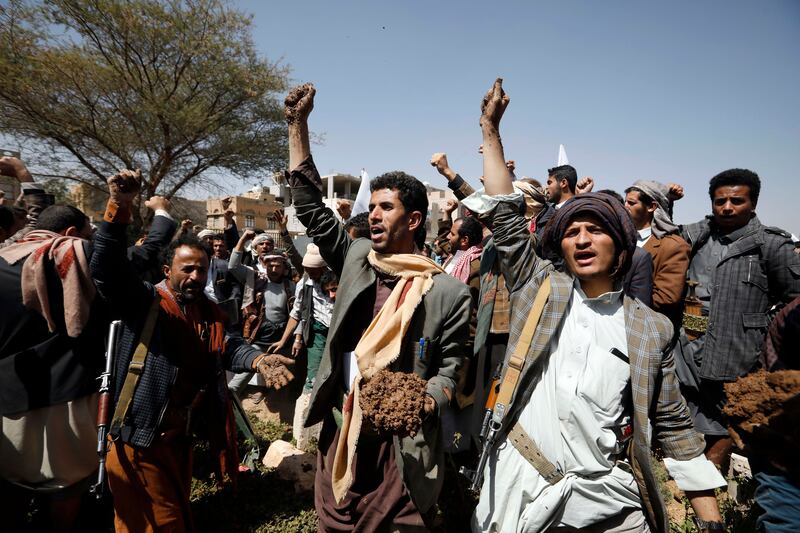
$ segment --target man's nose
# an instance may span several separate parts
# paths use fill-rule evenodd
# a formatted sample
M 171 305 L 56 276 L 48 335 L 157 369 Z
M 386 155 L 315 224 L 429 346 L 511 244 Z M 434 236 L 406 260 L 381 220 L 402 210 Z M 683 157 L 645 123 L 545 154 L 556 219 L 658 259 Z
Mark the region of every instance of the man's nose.
M 591 244 L 591 240 L 590 237 L 589 232 L 582 228 L 577 235 L 575 241 L 577 246 L 585 246 Z

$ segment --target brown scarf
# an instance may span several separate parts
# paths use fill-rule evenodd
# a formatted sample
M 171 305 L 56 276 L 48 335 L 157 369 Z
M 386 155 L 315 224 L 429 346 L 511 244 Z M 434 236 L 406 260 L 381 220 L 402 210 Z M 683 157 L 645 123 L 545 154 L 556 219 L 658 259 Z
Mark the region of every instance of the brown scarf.
M 222 484 L 226 474 L 235 485 L 238 472 L 239 459 L 238 455 L 236 426 L 222 363 L 225 346 L 225 315 L 218 306 L 203 296 L 196 301 L 181 307 L 172 291 L 163 280 L 156 288 L 161 296 L 160 307 L 166 318 L 185 323 L 187 328 L 171 328 L 169 335 L 179 337 L 174 339 L 202 364 L 202 357 L 212 357 L 214 372 L 209 378 L 196 416 L 203 419 L 208 432 L 208 438 L 211 450 L 217 457 L 216 471 L 218 483 Z
M 337 502 L 341 503 L 353 481 L 352 465 L 362 424 L 363 415 L 360 405 L 360 387 L 362 382 L 369 379 L 381 370 L 389 366 L 400 354 L 402 342 L 417 306 L 421 303 L 424 296 L 433 286 L 433 276 L 445 272 L 434 261 L 421 255 L 407 254 L 379 254 L 372 250 L 367 257 L 370 265 L 376 270 L 399 280 L 381 309 L 365 331 L 355 349 L 359 373 L 352 385 L 351 395 L 343 411 L 343 420 L 332 469 L 332 489 Z
M 63 291 L 63 318 L 68 336 L 78 337 L 88 322 L 92 302 L 96 293 L 84 247 L 85 240 L 77 237 L 69 237 L 45 230 L 35 230 L 26 234 L 24 239 L 12 245 L 0 250 L 0 256 L 12 265 L 24 259 L 21 276 L 21 287 L 24 306 L 38 312 L 46 319 L 49 331 L 55 331 L 58 323 L 54 317 L 54 313 L 60 309 L 52 309 L 48 289 L 48 272 L 55 273 L 58 277 Z

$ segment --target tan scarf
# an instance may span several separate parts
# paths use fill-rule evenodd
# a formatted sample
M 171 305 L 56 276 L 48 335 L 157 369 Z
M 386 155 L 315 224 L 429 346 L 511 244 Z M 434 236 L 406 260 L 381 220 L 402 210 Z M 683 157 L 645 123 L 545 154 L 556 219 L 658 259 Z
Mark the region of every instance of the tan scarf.
M 363 415 L 360 405 L 360 384 L 388 366 L 400 355 L 402 342 L 414 313 L 424 296 L 433 287 L 433 276 L 444 272 L 434 261 L 421 255 L 407 254 L 379 254 L 372 250 L 367 259 L 373 268 L 382 273 L 399 279 L 386 302 L 365 331 L 355 349 L 359 373 L 352 385 L 351 393 L 343 410 L 343 420 L 332 469 L 332 489 L 337 503 L 341 503 L 353 482 L 352 465 L 362 424 Z
M 38 312 L 47 320 L 49 331 L 55 332 L 58 321 L 55 314 L 61 310 L 52 308 L 48 290 L 48 272 L 55 273 L 60 281 L 63 294 L 63 320 L 69 337 L 78 337 L 88 322 L 92 302 L 96 293 L 84 247 L 85 242 L 82 238 L 63 236 L 53 232 L 42 230 L 35 230 L 26 234 L 24 239 L 0 251 L 0 256 L 10 264 L 14 264 L 24 259 L 21 275 L 21 287 L 24 306 Z

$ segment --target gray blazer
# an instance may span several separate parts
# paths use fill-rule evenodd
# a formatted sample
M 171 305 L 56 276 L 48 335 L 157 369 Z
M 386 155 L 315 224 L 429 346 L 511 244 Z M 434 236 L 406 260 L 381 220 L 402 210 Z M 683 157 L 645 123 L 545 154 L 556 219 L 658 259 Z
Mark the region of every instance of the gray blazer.
M 790 234 L 782 230 L 762 225 L 755 216 L 748 224 L 745 234 L 731 245 L 726 256 L 717 264 L 712 276 L 714 288 L 711 295 L 708 324 L 699 376 L 704 379 L 729 381 L 747 373 L 757 364 L 769 322 L 767 313 L 772 306 L 781 302 L 787 303 L 800 295 L 800 256 L 795 253 Z M 690 245 L 692 258 L 711 236 L 713 224 L 710 216 L 702 221 L 682 227 L 682 236 Z

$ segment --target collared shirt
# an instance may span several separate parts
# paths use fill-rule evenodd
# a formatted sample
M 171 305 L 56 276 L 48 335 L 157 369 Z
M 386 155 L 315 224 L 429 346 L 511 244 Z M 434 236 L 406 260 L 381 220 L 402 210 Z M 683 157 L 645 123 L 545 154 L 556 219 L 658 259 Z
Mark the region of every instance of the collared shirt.
M 647 227 L 637 231 L 637 247 L 643 247 L 647 241 L 648 241 L 652 234 L 652 226 Z
M 559 203 L 554 205 L 555 209 L 559 209 L 565 204 L 567 200 L 565 200 Z
M 313 319 L 326 327 L 330 327 L 330 323 L 334 305 L 334 301 L 329 298 L 318 281 L 314 282 L 310 277 L 304 276 L 304 282 L 297 285 L 294 304 L 290 313 L 290 317 L 298 321 L 302 321 L 302 295 L 303 287 L 309 287 L 312 292 L 313 314 L 312 312 Z M 302 331 L 303 324 L 301 322 L 299 331 Z
M 624 314 L 621 291 L 610 292 L 595 298 L 587 298 L 576 282 L 561 330 L 551 341 L 550 356 L 540 380 L 519 417 L 519 423 L 551 462 L 565 472 L 564 479 L 550 486 L 508 441 L 488 465 L 495 483 L 494 494 L 482 498 L 475 512 L 480 523 L 486 525 L 482 519 L 491 515 L 490 531 L 543 531 L 552 526 L 586 527 L 619 514 L 625 510 L 641 508 L 641 499 L 636 482 L 628 471 L 617 466 L 616 460 L 624 448 L 618 440 L 622 428 L 631 423 L 630 372 Z M 711 463 L 703 455 L 688 461 L 664 462 L 680 487 L 695 490 L 723 485 L 724 481 Z
M 216 297 L 215 291 L 216 273 L 216 267 L 215 262 L 212 257 L 209 261 L 209 267 L 206 286 L 205 284 L 204 292 L 207 298 L 213 302 L 219 303 Z

